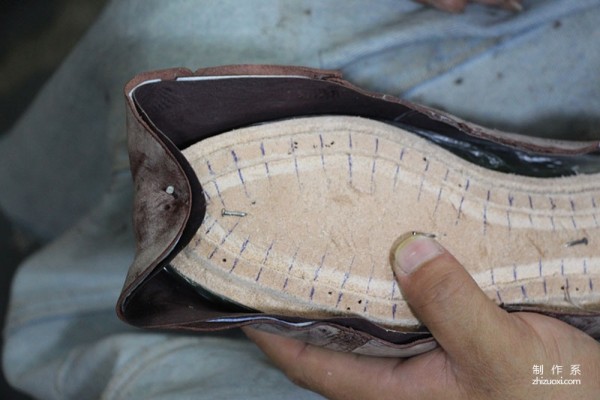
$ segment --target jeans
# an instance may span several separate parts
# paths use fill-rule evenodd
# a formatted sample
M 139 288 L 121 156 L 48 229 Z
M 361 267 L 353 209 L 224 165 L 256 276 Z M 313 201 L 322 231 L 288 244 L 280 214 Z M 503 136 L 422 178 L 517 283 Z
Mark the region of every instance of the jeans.
M 123 86 L 136 72 L 178 66 L 196 68 L 226 64 L 253 63 L 292 64 L 343 70 L 345 78 L 358 85 L 443 109 L 482 125 L 525 134 L 572 139 L 600 137 L 600 46 L 600 0 L 524 1 L 525 10 L 517 15 L 472 4 L 463 15 L 451 15 L 404 0 L 303 0 L 205 1 L 113 0 L 0 145 L 0 188 L 0 206 L 15 222 L 37 234 L 47 245 L 21 265 L 13 282 L 5 333 L 3 368 L 9 382 L 38 399 L 194 398 L 305 399 L 320 397 L 293 385 L 240 333 L 189 335 L 143 331 L 128 326 L 118 320 L 113 309 L 134 251 L 131 222 L 132 191 L 125 142 Z

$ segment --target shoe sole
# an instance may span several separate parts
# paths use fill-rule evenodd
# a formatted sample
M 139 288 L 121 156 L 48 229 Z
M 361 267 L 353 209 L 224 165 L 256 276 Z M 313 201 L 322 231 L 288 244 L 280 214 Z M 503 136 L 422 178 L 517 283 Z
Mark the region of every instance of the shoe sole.
M 461 262 L 486 294 L 499 305 L 522 305 L 540 311 L 582 312 L 600 310 L 600 256 L 597 241 L 600 235 L 600 173 L 559 178 L 536 178 L 496 172 L 474 165 L 405 130 L 376 121 L 356 117 L 326 116 L 292 119 L 240 129 L 203 140 L 182 151 L 203 187 L 207 205 L 205 220 L 189 244 L 171 262 L 172 268 L 189 282 L 225 299 L 263 312 L 312 319 L 354 315 L 393 329 L 414 330 L 419 324 L 402 297 L 389 264 L 389 253 L 396 238 L 407 231 L 429 232 Z

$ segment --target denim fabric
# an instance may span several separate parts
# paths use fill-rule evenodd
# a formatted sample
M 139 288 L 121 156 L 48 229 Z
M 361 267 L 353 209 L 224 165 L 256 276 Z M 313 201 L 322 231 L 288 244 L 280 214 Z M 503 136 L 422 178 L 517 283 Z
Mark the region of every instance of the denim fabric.
M 47 246 L 24 262 L 13 282 L 10 308 L 4 338 L 4 371 L 11 384 L 40 399 L 142 398 L 146 399 L 227 398 L 316 398 L 320 397 L 294 386 L 239 334 L 197 336 L 146 332 L 129 327 L 117 320 L 113 308 L 134 252 L 130 220 L 131 187 L 125 146 L 123 84 L 139 71 L 178 66 L 194 68 L 235 63 L 278 63 L 342 69 L 347 79 L 367 88 L 391 93 L 448 110 L 476 122 L 528 134 L 570 137 L 599 137 L 600 91 L 597 74 L 600 69 L 600 1 L 586 0 L 524 1 L 525 10 L 520 15 L 473 5 L 463 15 L 449 15 L 411 2 L 395 0 L 293 1 L 261 0 L 255 1 L 121 0 L 112 2 L 32 104 L 27 113 L 0 144 L 0 188 L 0 205 L 12 219 L 49 241 Z

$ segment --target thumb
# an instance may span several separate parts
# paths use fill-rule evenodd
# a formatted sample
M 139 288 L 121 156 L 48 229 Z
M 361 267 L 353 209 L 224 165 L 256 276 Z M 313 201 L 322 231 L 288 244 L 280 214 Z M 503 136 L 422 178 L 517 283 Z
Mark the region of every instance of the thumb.
M 430 331 L 443 349 L 451 356 L 459 359 L 478 350 L 480 355 L 486 353 L 486 348 L 490 338 L 496 336 L 510 323 L 509 314 L 500 308 L 485 295 L 471 276 L 451 254 L 432 238 L 422 234 L 412 233 L 400 237 L 391 251 L 391 264 L 404 297 L 414 314 Z
M 467 0 L 417 0 L 417 2 L 427 5 L 432 6 L 444 11 L 451 12 L 462 12 L 466 6 Z

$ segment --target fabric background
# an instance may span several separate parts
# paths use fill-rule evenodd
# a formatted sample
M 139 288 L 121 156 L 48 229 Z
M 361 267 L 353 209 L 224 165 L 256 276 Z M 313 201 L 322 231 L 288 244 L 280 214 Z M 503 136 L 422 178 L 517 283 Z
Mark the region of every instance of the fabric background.
M 294 64 L 341 70 L 355 84 L 441 108 L 481 124 L 526 134 L 576 139 L 600 137 L 600 46 L 600 0 L 524 1 L 525 10 L 517 15 L 472 4 L 464 14 L 450 15 L 408 1 L 390 0 L 299 1 L 257 0 L 253 1 L 113 0 L 10 132 L 0 142 L 0 207 L 14 221 L 37 235 L 48 245 L 22 263 L 12 285 L 10 308 L 5 330 L 3 369 L 10 383 L 39 399 L 197 398 L 316 398 L 320 397 L 293 385 L 238 333 L 193 336 L 139 331 L 118 321 L 113 309 L 134 251 L 131 227 L 131 187 L 125 143 L 123 86 L 134 74 L 147 70 L 181 66 L 193 69 L 224 64 L 251 63 Z

